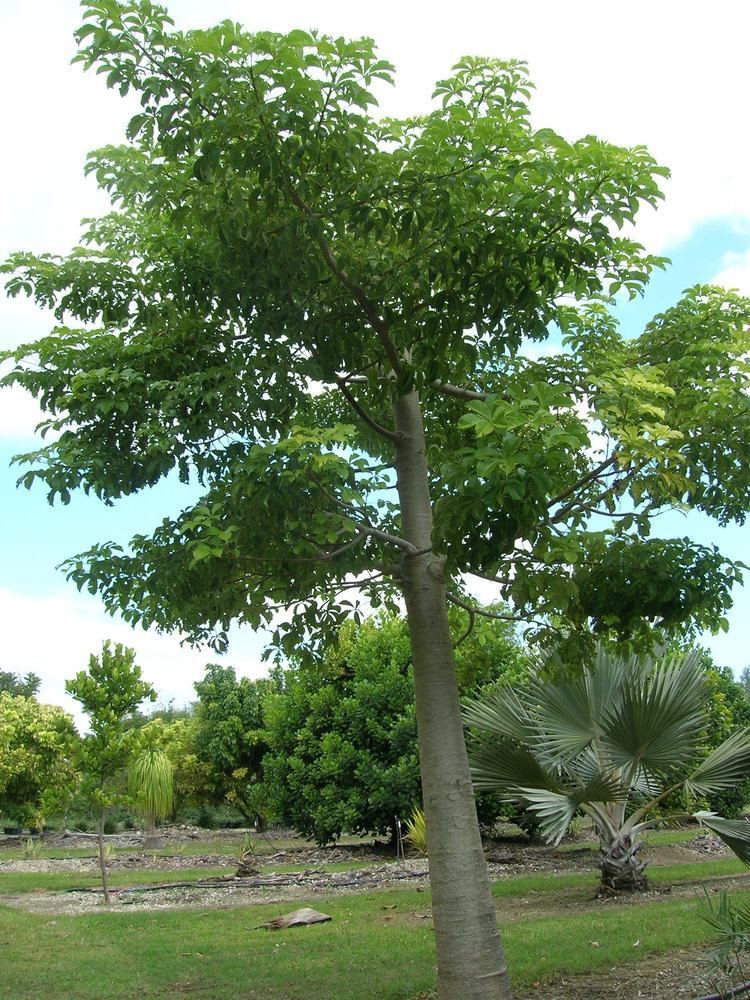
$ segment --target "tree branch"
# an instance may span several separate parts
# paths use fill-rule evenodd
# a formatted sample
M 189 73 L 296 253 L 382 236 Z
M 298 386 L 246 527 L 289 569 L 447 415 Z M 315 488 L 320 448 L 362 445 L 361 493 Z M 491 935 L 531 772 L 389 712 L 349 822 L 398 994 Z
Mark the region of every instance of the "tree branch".
M 376 528 L 369 525 L 365 525 L 359 522 L 354 522 L 355 530 L 364 535 L 368 535 L 398 547 L 410 555 L 416 555 L 423 554 L 425 550 L 420 550 L 407 540 Z
M 487 399 L 489 393 L 464 388 L 436 380 L 431 383 L 431 387 L 443 394 L 455 398 L 470 401 L 478 400 L 483 401 Z
M 379 435 L 393 441 L 399 440 L 400 435 L 396 432 L 384 427 L 379 424 L 366 412 L 346 386 L 344 380 L 340 379 L 336 379 L 336 384 L 353 409 L 363 421 L 366 424 Z
M 374 307 L 363 287 L 355 281 L 341 268 L 324 236 L 316 235 L 316 240 L 320 248 L 325 262 L 331 272 L 341 284 L 349 290 L 362 308 L 381 342 L 393 370 L 397 375 L 402 373 L 402 363 L 386 325 Z M 312 220 L 319 220 L 319 218 L 290 184 L 289 196 L 293 204 Z
M 448 601 L 465 610 L 472 615 L 477 615 L 491 619 L 514 622 L 519 622 L 527 620 L 515 615 L 505 614 L 494 612 L 488 610 L 464 601 L 455 595 L 450 593 L 446 593 L 446 597 Z
M 616 461 L 616 456 L 613 455 L 602 463 L 549 501 L 547 505 L 548 509 L 559 503 L 575 493 L 583 486 L 596 479 L 609 467 L 613 465 Z
M 241 561 L 281 564 L 297 564 L 329 562 L 339 555 L 353 548 L 364 541 L 365 535 L 359 531 L 354 538 L 338 548 L 330 551 L 321 550 L 317 556 L 303 557 L 272 557 L 247 555 L 241 557 Z
M 476 615 L 476 611 L 472 608 L 467 608 L 469 619 L 467 627 L 454 644 L 454 647 L 458 647 L 467 639 L 468 639 L 474 627 Z

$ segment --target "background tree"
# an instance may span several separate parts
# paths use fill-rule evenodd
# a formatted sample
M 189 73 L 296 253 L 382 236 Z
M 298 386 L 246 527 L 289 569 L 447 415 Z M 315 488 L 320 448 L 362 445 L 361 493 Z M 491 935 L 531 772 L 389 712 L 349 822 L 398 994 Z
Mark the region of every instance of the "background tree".
M 31 672 L 24 675 L 16 674 L 8 671 L 0 670 L 0 693 L 6 692 L 11 695 L 31 698 L 37 695 L 41 682 L 41 678 L 37 675 Z
M 613 892 L 645 888 L 644 863 L 638 855 L 644 832 L 656 824 L 686 815 L 664 816 L 658 808 L 669 796 L 682 791 L 695 798 L 721 793 L 745 780 L 750 766 L 750 728 L 738 729 L 707 754 L 700 744 L 710 722 L 711 694 L 701 653 L 667 654 L 657 661 L 648 656 L 619 658 L 600 647 L 594 664 L 579 677 L 555 685 L 539 679 L 522 688 L 499 687 L 491 696 L 468 702 L 464 718 L 477 736 L 471 746 L 472 771 L 477 788 L 498 791 L 510 800 L 521 802 L 540 817 L 542 834 L 558 844 L 577 810 L 591 818 L 601 846 L 602 889 Z M 724 819 L 701 810 L 692 815 L 723 839 L 746 863 L 750 864 L 750 827 L 745 821 Z
M 206 805 L 222 802 L 224 794 L 224 787 L 212 766 L 199 756 L 197 733 L 198 723 L 194 715 L 175 720 L 163 726 L 159 742 L 172 764 L 175 811 L 179 814 L 190 808 L 196 808 L 203 812 Z
M 237 679 L 234 668 L 210 664 L 206 666 L 204 678 L 194 684 L 198 698 L 195 708 L 195 722 L 191 736 L 194 755 L 207 771 L 204 792 L 214 791 L 209 800 L 215 803 L 226 800 L 240 812 L 250 826 L 262 820 L 263 802 L 261 787 L 263 757 L 268 749 L 264 729 L 263 703 L 265 699 L 277 686 L 273 677 L 254 680 L 244 677 Z
M 390 614 L 358 624 L 349 621 L 342 627 L 336 645 L 329 649 L 323 662 L 316 670 L 299 663 L 281 672 L 282 689 L 268 697 L 265 706 L 265 736 L 269 749 L 263 760 L 264 789 L 272 816 L 321 844 L 333 842 L 344 833 L 394 835 L 396 817 L 406 820 L 421 800 L 414 687 L 408 624 L 404 619 Z M 463 693 L 494 680 L 518 681 L 525 676 L 525 655 L 509 623 L 484 619 L 457 650 L 457 673 Z M 451 614 L 455 635 L 466 631 L 467 617 L 462 611 Z
M 369 40 L 347 41 L 304 32 L 250 34 L 228 20 L 208 31 L 176 32 L 163 9 L 150 1 L 86 1 L 78 60 L 142 102 L 127 131 L 127 144 L 94 152 L 87 167 L 112 196 L 114 211 L 87 226 L 82 245 L 66 258 L 20 253 L 8 261 L 9 289 L 54 309 L 60 324 L 50 337 L 14 351 L 15 368 L 7 378 L 40 397 L 58 437 L 27 458 L 26 487 L 41 479 L 54 501 L 81 487 L 110 502 L 175 472 L 205 486 L 203 499 L 129 546 L 99 545 L 68 563 L 69 576 L 126 618 L 224 646 L 231 621 L 266 626 L 283 607 L 274 642 L 287 656 L 331 642 L 352 608 L 346 593 L 403 594 L 409 620 L 441 997 L 508 997 L 510 992 L 484 863 L 463 736 L 446 603 L 463 602 L 462 579 L 469 572 L 495 580 L 520 617 L 537 622 L 541 635 L 565 625 L 569 659 L 592 647 L 592 633 L 649 641 L 651 628 L 720 626 L 740 569 L 709 546 L 647 538 L 652 513 L 678 505 L 695 507 L 722 522 L 745 518 L 750 472 L 742 451 L 749 431 L 747 299 L 713 289 L 695 288 L 633 338 L 623 338 L 608 307 L 617 291 L 637 295 L 660 261 L 618 230 L 645 203 L 655 205 L 664 173 L 641 146 L 623 150 L 590 136 L 574 142 L 529 124 L 527 71 L 520 63 L 464 57 L 435 89 L 436 104 L 418 118 L 380 120 L 371 111 L 374 85 L 392 74 Z M 540 357 L 527 347 L 562 332 L 565 351 Z
M 107 906 L 110 901 L 103 835 L 107 811 L 114 805 L 128 801 L 125 779 L 126 768 L 140 748 L 137 730 L 126 727 L 126 720 L 145 699 L 156 701 L 156 692 L 150 684 L 141 680 L 141 670 L 135 663 L 135 652 L 119 643 L 114 646 L 108 641 L 103 644 L 100 656 L 90 656 L 88 671 L 80 671 L 73 679 L 66 682 L 66 690 L 80 705 L 89 718 L 89 730 L 78 745 L 78 766 L 80 770 L 82 791 L 98 818 L 98 849 L 104 899 Z
M 41 829 L 47 816 L 61 806 L 67 796 L 72 793 L 76 777 L 73 761 L 77 736 L 71 717 L 57 706 L 41 705 L 32 697 L 13 695 L 4 690 L 0 695 L 0 817 L 5 817 L 20 825 Z

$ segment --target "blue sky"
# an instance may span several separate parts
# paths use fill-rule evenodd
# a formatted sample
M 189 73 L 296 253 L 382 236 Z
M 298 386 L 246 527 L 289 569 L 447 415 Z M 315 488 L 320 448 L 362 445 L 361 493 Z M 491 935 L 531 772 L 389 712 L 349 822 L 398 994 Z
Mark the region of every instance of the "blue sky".
M 702 3 L 681 4 L 679 21 L 663 6 L 634 0 L 626 18 L 594 0 L 576 0 L 570 5 L 543 2 L 547 32 L 541 32 L 534 5 L 509 7 L 468 0 L 454 14 L 425 21 L 421 13 L 393 0 L 370 6 L 323 0 L 313 10 L 301 0 L 282 0 L 253 14 L 254 26 L 283 30 L 312 23 L 336 33 L 373 35 L 400 69 L 397 89 L 383 95 L 383 110 L 400 115 L 424 108 L 433 84 L 463 52 L 527 58 L 537 85 L 534 120 L 572 137 L 590 132 L 623 144 L 644 142 L 674 173 L 659 213 L 645 212 L 636 234 L 651 250 L 671 256 L 673 267 L 655 275 L 644 299 L 621 307 L 625 331 L 634 335 L 651 316 L 675 301 L 684 287 L 717 278 L 750 293 L 750 187 L 746 178 L 750 139 L 739 123 L 750 100 L 744 40 L 750 36 L 750 6 L 716 0 L 707 19 Z M 180 647 L 178 639 L 136 631 L 105 616 L 97 600 L 67 584 L 54 568 L 62 559 L 102 539 L 126 540 L 136 531 L 146 531 L 189 499 L 189 492 L 173 482 L 109 508 L 90 498 L 76 496 L 68 507 L 49 508 L 42 490 L 17 491 L 10 456 L 34 446 L 28 434 L 37 416 L 33 404 L 15 392 L 0 393 L 0 543 L 0 625 L 4 639 L 0 668 L 41 673 L 45 698 L 68 705 L 62 686 L 108 636 L 135 646 L 141 664 L 164 698 L 186 702 L 209 654 Z M 0 7 L 0 86 L 7 154 L 0 161 L 0 258 L 15 249 L 63 251 L 76 241 L 80 218 L 104 211 L 107 202 L 81 174 L 86 150 L 119 140 L 130 109 L 98 81 L 69 65 L 79 10 L 77 0 L 34 0 L 34 19 L 14 4 Z M 660 531 L 719 545 L 728 555 L 750 562 L 750 536 L 746 527 L 720 529 L 706 518 L 692 515 L 661 520 Z M 737 594 L 729 635 L 705 639 L 719 661 L 739 670 L 750 662 L 750 583 Z M 0 301 L 0 349 L 45 334 L 50 319 L 27 303 Z M 202 0 L 176 0 L 168 5 L 178 21 L 189 26 L 230 17 L 248 22 L 249 5 L 242 0 L 216 0 L 209 9 Z M 260 674 L 262 638 L 246 632 L 235 635 L 228 658 L 243 674 Z

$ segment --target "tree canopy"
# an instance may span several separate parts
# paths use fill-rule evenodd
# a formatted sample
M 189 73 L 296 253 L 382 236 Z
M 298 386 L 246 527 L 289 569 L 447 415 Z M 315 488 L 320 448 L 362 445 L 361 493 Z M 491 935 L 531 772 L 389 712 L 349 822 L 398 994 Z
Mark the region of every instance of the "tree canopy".
M 191 749 L 198 765 L 204 772 L 204 793 L 210 790 L 209 800 L 220 802 L 226 799 L 241 813 L 248 823 L 253 824 L 262 812 L 262 798 L 259 787 L 262 776 L 262 761 L 268 747 L 264 730 L 264 700 L 279 686 L 275 677 L 256 679 L 237 677 L 233 667 L 207 664 L 203 678 L 194 685 L 198 697 L 192 726 Z
M 0 693 L 0 818 L 5 817 L 23 825 L 41 828 L 47 816 L 62 804 L 75 785 L 76 773 L 72 761 L 77 740 L 77 736 L 71 717 L 57 706 L 39 704 L 32 696 L 14 695 L 4 691 Z
M 4 670 L 0 670 L 0 693 L 5 692 L 11 695 L 31 698 L 37 695 L 41 682 L 41 678 L 33 672 L 29 672 L 25 675 L 23 675 Z
M 92 152 L 87 168 L 112 196 L 114 211 L 88 224 L 82 245 L 68 258 L 20 253 L 8 260 L 10 294 L 26 293 L 74 323 L 12 353 L 18 365 L 6 379 L 29 388 L 49 411 L 57 439 L 31 455 L 24 485 L 41 479 L 54 501 L 81 487 L 111 502 L 175 471 L 207 484 L 204 499 L 129 547 L 103 544 L 68 562 L 68 574 L 133 621 L 181 630 L 223 648 L 231 620 L 267 625 L 277 604 L 296 609 L 276 634 L 288 652 L 298 651 L 301 630 L 327 636 L 351 610 L 340 594 L 357 578 L 370 589 L 392 582 L 387 569 L 410 545 L 401 535 L 390 470 L 371 470 L 393 447 L 388 411 L 393 390 L 419 388 L 427 427 L 436 541 L 452 581 L 465 571 L 498 578 L 523 615 L 553 614 L 577 631 L 631 633 L 645 624 L 719 626 L 740 569 L 709 546 L 647 538 L 652 513 L 686 503 L 724 522 L 745 517 L 749 475 L 735 448 L 748 433 L 747 299 L 699 286 L 628 341 L 608 306 L 619 288 L 638 295 L 653 268 L 664 264 L 617 230 L 644 204 L 656 204 L 664 171 L 642 147 L 623 149 L 590 137 L 574 142 L 529 123 L 527 73 L 522 63 L 464 58 L 436 88 L 437 108 L 415 119 L 383 120 L 370 114 L 373 84 L 392 76 L 369 40 L 346 41 L 302 32 L 249 34 L 227 21 L 208 31 L 175 32 L 157 4 L 88 3 L 77 59 L 106 73 L 109 86 L 138 92 L 143 108 L 128 127 L 128 144 Z M 539 359 L 525 349 L 559 330 L 567 349 Z

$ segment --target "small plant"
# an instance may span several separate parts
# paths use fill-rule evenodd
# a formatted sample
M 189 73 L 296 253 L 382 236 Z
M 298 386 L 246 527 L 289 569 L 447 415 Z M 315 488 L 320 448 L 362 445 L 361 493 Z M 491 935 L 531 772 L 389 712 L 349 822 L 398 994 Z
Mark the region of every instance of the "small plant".
M 103 831 L 104 835 L 112 835 L 118 832 L 117 822 L 114 818 L 110 817 L 106 817 L 103 824 Z
M 421 808 L 415 807 L 410 818 L 406 821 L 405 825 L 407 831 L 404 838 L 417 852 L 423 856 L 427 856 L 427 835 L 425 815 Z
M 584 816 L 577 814 L 569 822 L 566 836 L 573 840 L 577 839 L 586 827 L 586 820 Z
M 750 905 L 741 906 L 733 903 L 726 892 L 721 892 L 715 901 L 706 891 L 706 910 L 702 915 L 704 920 L 713 928 L 717 935 L 714 941 L 715 949 L 708 958 L 708 963 L 722 985 L 717 992 L 717 997 L 739 995 L 749 990 L 750 960 Z
M 24 860 L 37 860 L 41 857 L 42 851 L 42 843 L 38 840 L 35 841 L 30 835 L 25 842 L 23 848 L 23 856 Z
M 246 833 L 237 851 L 238 864 L 237 875 L 241 877 L 245 877 L 259 873 L 259 869 L 256 858 L 256 851 L 257 847 L 255 842 L 249 834 Z
M 112 844 L 107 844 L 103 846 L 102 852 L 104 863 L 107 864 L 111 861 L 114 855 L 114 848 Z
M 174 805 L 174 792 L 173 767 L 167 755 L 160 749 L 152 747 L 143 750 L 131 764 L 128 773 L 129 788 L 136 810 L 152 832 L 157 822 L 167 819 L 171 815 Z

